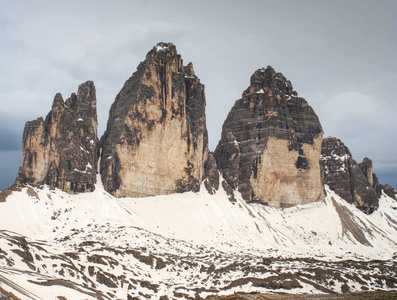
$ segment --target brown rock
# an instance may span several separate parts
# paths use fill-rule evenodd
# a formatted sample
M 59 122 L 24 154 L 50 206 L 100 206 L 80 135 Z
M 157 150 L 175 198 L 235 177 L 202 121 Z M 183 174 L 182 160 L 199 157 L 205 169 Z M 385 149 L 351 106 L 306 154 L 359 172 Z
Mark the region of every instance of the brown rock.
M 101 140 L 101 144 L 103 148 L 101 164 L 101 173 L 104 186 L 107 191 L 118 197 L 129 196 L 145 196 L 190 191 L 198 191 L 204 178 L 204 166 L 208 157 L 208 141 L 205 116 L 205 102 L 204 87 L 195 74 L 191 63 L 185 66 L 174 45 L 170 43 L 160 43 L 148 53 L 144 62 L 140 63 L 135 73 L 128 79 L 112 105 L 106 131 Z
M 376 192 L 377 196 L 380 197 L 381 193 L 381 187 L 380 185 L 377 177 L 373 171 L 373 169 L 372 160 L 367 157 L 365 157 L 361 163 L 359 165 L 360 168 L 369 182 Z
M 77 95 L 73 94 L 64 102 L 60 93 L 56 94 L 51 109 L 44 121 L 42 117 L 26 123 L 23 136 L 23 165 L 20 169 L 15 184 L 22 185 L 26 184 L 37 185 L 46 184 L 53 188 L 57 187 L 71 193 L 92 191 L 96 182 L 97 136 L 96 92 L 93 82 L 88 81 L 79 86 Z
M 277 73 L 270 67 L 256 71 L 251 78 L 251 84 L 243 94 L 241 99 L 236 101 L 223 126 L 221 139 L 215 151 L 215 157 L 224 179 L 233 189 L 237 189 L 242 195 L 245 200 L 263 202 L 273 206 L 286 206 L 316 201 L 321 199 L 324 195 L 319 162 L 323 132 L 318 119 L 313 110 L 303 98 L 298 97 L 291 84 L 281 73 Z

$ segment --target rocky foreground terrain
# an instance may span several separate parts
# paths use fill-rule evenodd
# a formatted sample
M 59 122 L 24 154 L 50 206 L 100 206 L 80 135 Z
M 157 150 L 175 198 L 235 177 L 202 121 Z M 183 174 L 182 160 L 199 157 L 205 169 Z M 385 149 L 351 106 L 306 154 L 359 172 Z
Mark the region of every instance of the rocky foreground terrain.
M 254 294 L 238 294 L 227 296 L 212 297 L 206 298 L 213 300 L 285 300 L 294 299 L 298 300 L 302 299 L 335 300 L 366 300 L 364 299 L 373 300 L 392 300 L 397 299 L 397 292 L 385 292 L 382 291 L 378 292 L 366 292 L 352 293 L 340 295 L 319 295 L 321 294 L 313 295 L 294 295 L 293 298 L 289 295 L 260 294 L 252 293 Z

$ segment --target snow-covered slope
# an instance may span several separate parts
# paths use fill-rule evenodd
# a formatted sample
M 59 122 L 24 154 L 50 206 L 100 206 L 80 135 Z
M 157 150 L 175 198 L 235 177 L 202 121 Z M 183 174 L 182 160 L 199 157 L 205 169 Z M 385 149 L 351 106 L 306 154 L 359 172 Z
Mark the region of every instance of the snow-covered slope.
M 143 198 L 113 198 L 98 185 L 93 193 L 72 195 L 56 190 L 27 187 L 12 193 L 5 202 L 0 204 L 0 287 L 24 299 L 56 299 L 61 296 L 71 299 L 123 299 L 135 297 L 159 299 L 161 295 L 171 298 L 202 298 L 212 294 L 228 294 L 237 291 L 279 291 L 291 293 L 320 292 L 372 289 L 397 289 L 396 273 L 397 235 L 397 202 L 386 196 L 381 196 L 379 209 L 371 215 L 366 215 L 327 189 L 327 197 L 319 202 L 282 209 L 247 203 L 237 196 L 237 202 L 231 203 L 223 190 L 211 196 L 202 188 L 202 192 Z

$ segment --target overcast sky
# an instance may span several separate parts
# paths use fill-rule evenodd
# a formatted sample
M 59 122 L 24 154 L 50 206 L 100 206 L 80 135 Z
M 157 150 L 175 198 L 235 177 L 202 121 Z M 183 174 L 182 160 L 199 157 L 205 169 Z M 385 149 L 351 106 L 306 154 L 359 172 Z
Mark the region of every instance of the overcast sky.
M 100 136 L 104 131 L 110 106 L 123 85 L 149 50 L 160 41 L 174 42 L 185 63 L 193 62 L 196 74 L 205 85 L 207 104 L 206 111 L 211 151 L 215 148 L 220 137 L 221 127 L 235 100 L 239 99 L 243 91 L 249 84 L 250 77 L 256 69 L 270 65 L 292 82 L 295 90 L 308 101 L 320 118 L 325 134 L 340 138 L 349 148 L 358 162 L 366 155 L 373 160 L 375 172 L 383 183 L 389 183 L 397 188 L 397 105 L 395 89 L 397 80 L 397 0 L 286 1 L 244 0 L 156 1 L 152 0 L 122 1 L 81 0 L 77 1 L 28 1 L 0 0 L 0 189 L 12 185 L 22 161 L 21 142 L 25 122 L 45 115 L 49 112 L 54 95 L 60 91 L 66 100 L 85 80 L 93 80 L 97 89 L 99 128 Z

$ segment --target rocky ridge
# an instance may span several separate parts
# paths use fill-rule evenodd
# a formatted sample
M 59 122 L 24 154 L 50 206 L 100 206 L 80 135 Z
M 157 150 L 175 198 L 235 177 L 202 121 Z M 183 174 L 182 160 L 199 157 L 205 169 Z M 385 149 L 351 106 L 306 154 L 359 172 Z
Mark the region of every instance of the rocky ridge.
M 23 186 L 1 195 L 0 224 L 0 297 L 58 299 L 203 299 L 208 296 L 238 293 L 287 293 L 291 299 L 297 293 L 343 293 L 382 290 L 396 290 L 397 202 L 384 195 L 396 195 L 392 187 L 379 185 L 370 159 L 366 158 L 359 164 L 355 162 L 346 146 L 335 138 L 322 139 L 322 129 L 317 117 L 305 100 L 299 97 L 285 77 L 270 68 L 258 70 L 251 78 L 251 84 L 229 114 L 220 143 L 214 155 L 208 151 L 204 109 L 205 105 L 204 88 L 194 73 L 192 65 L 184 66 L 173 44 L 160 43 L 149 52 L 146 59 L 125 85 L 112 107 L 107 130 L 101 142 L 101 173 L 105 186 L 97 181 L 93 193 L 81 194 L 94 189 L 97 159 L 100 154 L 96 133 L 96 98 L 93 82 L 86 82 L 65 103 L 58 93 L 47 118 L 26 123 L 23 142 L 24 162 L 16 182 Z M 274 206 L 283 206 L 316 201 L 323 193 L 319 161 L 320 151 L 324 180 L 335 192 L 327 188 L 323 201 L 282 209 L 264 206 L 264 202 Z M 212 195 L 205 191 L 144 198 L 118 198 L 130 194 L 136 196 L 192 191 L 196 192 L 202 182 Z M 367 215 L 338 196 L 342 190 L 350 191 L 351 202 L 368 213 L 378 208 L 373 214 Z M 142 191 L 131 183 L 137 178 L 143 180 Z M 219 175 L 217 161 L 222 167 Z
M 101 140 L 102 151 L 101 170 L 102 179 L 105 189 L 116 196 L 141 196 L 165 194 L 169 194 L 177 192 L 198 191 L 204 178 L 204 166 L 209 156 L 205 112 L 205 103 L 204 86 L 194 72 L 192 62 L 185 66 L 181 57 L 172 43 L 158 43 L 147 55 L 145 60 L 138 67 L 136 72 L 126 82 L 116 99 L 111 108 L 106 131 Z
M 196 75 L 191 63 L 185 66 L 173 43 L 159 43 L 148 52 L 144 61 L 137 67 L 137 71 L 126 81 L 111 108 L 106 131 L 97 147 L 96 97 L 94 84 L 88 81 L 79 87 L 79 91 L 64 102 L 60 93 L 55 96 L 51 110 L 45 120 L 41 118 L 26 123 L 23 139 L 23 164 L 16 180 L 17 185 L 48 185 L 53 188 L 57 187 L 71 193 L 93 191 L 96 180 L 97 155 L 101 152 L 100 174 L 106 191 L 118 197 L 131 196 L 137 197 L 199 190 L 202 182 L 210 194 L 214 194 L 221 186 L 228 193 L 230 201 L 235 201 L 234 191 L 239 191 L 246 201 L 257 201 L 273 206 L 286 206 L 317 201 L 324 197 L 322 175 L 326 184 L 345 199 L 369 213 L 378 207 L 378 199 L 383 192 L 396 200 L 395 190 L 389 185 L 381 185 L 373 172 L 372 161 L 367 157 L 358 165 L 341 141 L 330 138 L 322 140 L 323 131 L 317 116 L 305 100 L 297 95 L 290 81 L 270 67 L 259 69 L 251 76 L 250 85 L 236 102 L 224 123 L 221 139 L 214 153 L 209 152 L 205 113 L 205 101 L 204 86 Z M 0 201 L 4 201 L 11 190 L 1 193 Z M 321 151 L 321 171 L 319 161 Z M 220 174 L 224 180 L 220 183 Z
M 16 181 L 16 185 L 41 185 L 46 184 L 53 188 L 58 188 L 71 193 L 90 191 L 94 190 L 96 179 L 97 145 L 97 130 L 96 91 L 93 81 L 87 81 L 79 86 L 77 94 L 73 93 L 70 98 L 64 101 L 61 94 L 56 94 L 53 101 L 52 108 L 45 119 L 41 118 L 27 122 L 24 129 L 22 146 L 23 154 L 23 164 L 19 171 Z
M 341 197 L 348 202 L 353 204 L 365 212 L 370 213 L 374 211 L 379 206 L 379 198 L 381 193 L 381 189 L 376 176 L 373 171 L 372 161 L 368 158 L 364 158 L 362 163 L 358 164 L 353 158 L 348 148 L 339 139 L 332 137 L 328 137 L 323 140 L 322 147 L 321 163 L 323 171 L 324 180 L 324 184 L 326 184 Z
M 286 206 L 311 202 L 322 199 L 324 195 L 319 162 L 323 131 L 317 116 L 305 100 L 297 95 L 290 82 L 280 73 L 269 66 L 265 69 L 259 69 L 252 75 L 250 85 L 244 92 L 241 99 L 236 101 L 223 125 L 221 139 L 215 151 L 215 156 L 219 168 L 227 184 L 240 192 L 245 200 L 263 202 L 273 206 Z
M 385 185 L 381 185 L 381 189 L 382 189 L 384 193 L 395 200 L 397 200 L 397 196 L 396 198 L 397 193 L 395 189 L 393 187 L 388 184 L 383 184 Z

